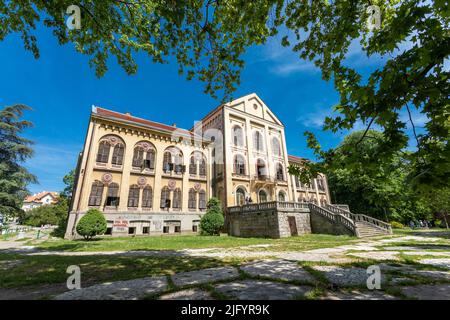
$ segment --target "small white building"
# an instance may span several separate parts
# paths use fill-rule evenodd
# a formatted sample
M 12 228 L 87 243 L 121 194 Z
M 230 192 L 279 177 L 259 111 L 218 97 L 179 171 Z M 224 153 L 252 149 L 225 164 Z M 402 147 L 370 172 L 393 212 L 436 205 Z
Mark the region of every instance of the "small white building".
M 33 195 L 27 196 L 24 200 L 22 208 L 24 211 L 28 211 L 37 207 L 39 207 L 43 205 L 48 205 L 56 203 L 59 195 L 57 192 L 45 191 L 41 192 Z

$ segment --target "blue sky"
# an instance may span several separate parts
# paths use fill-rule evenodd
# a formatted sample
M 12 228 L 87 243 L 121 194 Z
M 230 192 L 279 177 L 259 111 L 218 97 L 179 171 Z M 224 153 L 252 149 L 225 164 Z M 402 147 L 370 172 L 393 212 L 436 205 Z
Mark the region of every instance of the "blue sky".
M 136 75 L 128 76 L 112 58 L 109 64 L 109 70 L 105 76 L 99 79 L 95 77 L 94 70 L 89 67 L 88 58 L 75 52 L 73 45 L 60 46 L 47 28 L 39 28 L 36 33 L 41 55 L 37 61 L 24 47 L 18 35 L 9 35 L 0 45 L 0 65 L 2 72 L 0 83 L 0 108 L 16 103 L 23 103 L 32 107 L 33 111 L 26 113 L 25 118 L 33 122 L 35 126 L 25 132 L 25 136 L 35 142 L 35 156 L 26 163 L 26 167 L 38 177 L 39 183 L 28 188 L 32 193 L 44 190 L 59 191 L 63 189 L 62 177 L 75 166 L 77 155 L 82 149 L 92 104 L 122 112 L 129 112 L 139 117 L 169 124 L 176 123 L 178 127 L 189 128 L 220 102 L 203 93 L 203 84 L 197 81 L 188 81 L 177 73 L 177 64 L 161 65 L 155 64 L 143 54 L 137 55 L 138 71 Z M 273 39 L 263 46 L 250 48 L 245 56 L 246 66 L 243 72 L 241 84 L 234 97 L 238 97 L 254 92 L 258 94 L 285 125 L 288 150 L 290 154 L 313 158 L 312 152 L 308 148 L 302 132 L 309 130 L 315 132 L 324 147 L 333 147 L 341 141 L 343 134 L 335 134 L 321 131 L 321 123 L 339 99 L 333 85 L 322 80 L 320 71 L 310 63 L 300 60 L 291 50 L 279 46 L 281 36 Z M 364 73 L 382 65 L 382 58 L 365 58 L 356 42 L 349 50 L 348 62 Z M 418 125 L 423 125 L 424 119 L 420 114 L 416 114 Z

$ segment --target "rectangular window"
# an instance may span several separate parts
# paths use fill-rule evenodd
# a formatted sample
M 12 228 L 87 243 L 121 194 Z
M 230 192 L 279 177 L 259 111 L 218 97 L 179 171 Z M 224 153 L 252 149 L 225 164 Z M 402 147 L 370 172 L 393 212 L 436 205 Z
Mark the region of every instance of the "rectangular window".
M 128 234 L 133 235 L 131 234 L 135 234 L 136 228 L 134 227 L 129 227 L 128 230 Z
M 197 225 L 193 225 L 192 227 L 192 231 L 194 232 L 198 232 L 198 226 Z
M 163 229 L 163 233 L 169 233 L 169 226 L 164 226 Z
M 175 226 L 175 231 L 174 229 L 175 233 L 180 233 L 181 231 L 181 226 Z
M 143 227 L 142 232 L 144 234 L 149 234 L 149 227 Z
M 107 228 L 107 229 L 105 233 L 105 235 L 112 235 L 112 228 L 111 227 Z

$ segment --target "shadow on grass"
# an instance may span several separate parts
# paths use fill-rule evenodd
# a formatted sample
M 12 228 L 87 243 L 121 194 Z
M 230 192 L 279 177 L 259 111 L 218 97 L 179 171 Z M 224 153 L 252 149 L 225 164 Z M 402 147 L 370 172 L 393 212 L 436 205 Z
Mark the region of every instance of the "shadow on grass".
M 69 266 L 74 265 L 79 266 L 81 271 L 81 282 L 83 287 L 106 282 L 125 280 L 156 276 L 169 275 L 176 273 L 235 264 L 233 261 L 226 261 L 213 258 L 193 257 L 180 255 L 176 256 L 161 256 L 155 257 L 106 255 L 98 256 L 78 256 L 30 255 L 20 256 L 0 253 L 0 258 L 19 259 L 23 261 L 21 264 L 13 268 L 0 272 L 0 288 L 15 288 L 27 286 L 50 284 L 65 283 L 69 275 L 65 272 Z

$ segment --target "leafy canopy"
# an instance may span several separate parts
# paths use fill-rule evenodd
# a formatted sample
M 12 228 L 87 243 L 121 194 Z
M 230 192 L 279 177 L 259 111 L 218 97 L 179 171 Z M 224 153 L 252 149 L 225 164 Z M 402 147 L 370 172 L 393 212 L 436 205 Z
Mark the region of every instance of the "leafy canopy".
M 21 120 L 24 111 L 31 109 L 24 105 L 14 105 L 5 107 L 0 113 L 0 213 L 6 217 L 17 216 L 21 211 L 23 200 L 28 192 L 27 187 L 28 183 L 34 183 L 37 181 L 34 175 L 30 174 L 23 166 L 23 162 L 34 154 L 30 146 L 33 142 L 20 136 L 23 131 L 32 125 L 29 121 Z
M 107 229 L 107 223 L 103 213 L 96 209 L 90 209 L 80 220 L 77 225 L 76 228 L 77 233 L 82 236 L 87 240 L 91 239 L 97 235 L 101 235 L 105 233 Z
M 208 202 L 207 206 L 207 210 L 206 214 L 202 217 L 200 221 L 200 225 L 201 235 L 220 235 L 220 232 L 224 225 L 224 218 L 223 214 L 220 200 L 216 198 L 211 198 Z
M 328 181 L 334 202 L 349 204 L 352 212 L 366 214 L 385 220 L 395 219 L 404 223 L 414 220 L 430 218 L 431 210 L 428 200 L 413 191 L 408 182 L 407 178 L 411 170 L 411 162 L 407 160 L 408 153 L 398 152 L 388 158 L 379 156 L 384 152 L 383 133 L 370 129 L 366 134 L 366 139 L 360 140 L 365 133 L 363 130 L 354 132 L 345 137 L 343 141 L 339 146 L 332 150 L 334 155 L 331 163 L 325 162 L 317 164 L 328 176 Z M 357 148 L 353 147 L 358 142 Z
M 414 160 L 409 182 L 416 186 L 450 184 L 450 148 L 448 142 L 450 134 L 449 71 L 444 69 L 444 60 L 450 53 L 449 18 L 448 1 L 400 0 L 356 0 L 352 1 L 308 0 L 258 0 L 252 1 L 230 0 L 181 0 L 118 0 L 78 1 L 82 16 L 81 30 L 68 30 L 63 13 L 72 2 L 68 0 L 0 1 L 0 41 L 13 32 L 20 33 L 26 49 L 31 50 L 35 57 L 39 57 L 37 39 L 33 32 L 40 19 L 44 25 L 52 29 L 60 44 L 73 43 L 77 51 L 90 57 L 90 63 L 99 77 L 106 73 L 108 58 L 114 57 L 129 75 L 138 70 L 133 55 L 144 51 L 154 62 L 167 63 L 169 56 L 176 58 L 180 71 L 189 79 L 196 77 L 205 84 L 205 92 L 216 97 L 218 92 L 222 92 L 223 100 L 228 99 L 239 83 L 244 61 L 242 57 L 248 47 L 265 43 L 270 36 L 281 34 L 282 44 L 297 53 L 300 59 L 311 60 L 321 71 L 324 80 L 333 82 L 340 95 L 340 102 L 334 109 L 340 115 L 326 119 L 324 128 L 333 132 L 352 128 L 358 120 L 367 124 L 367 129 L 376 124 L 383 129 L 384 156 L 388 157 L 406 146 L 408 138 L 404 133 L 408 120 L 414 127 L 414 119 L 405 120 L 400 117 L 401 112 L 411 113 L 412 109 L 416 109 L 427 117 L 424 134 L 415 136 L 420 148 L 411 155 Z M 385 64 L 366 77 L 345 62 L 350 45 L 358 42 L 368 57 L 382 56 Z M 369 32 L 367 5 L 378 5 L 381 10 L 381 28 Z M 333 155 L 322 150 L 312 133 L 307 133 L 309 145 L 325 160 Z

